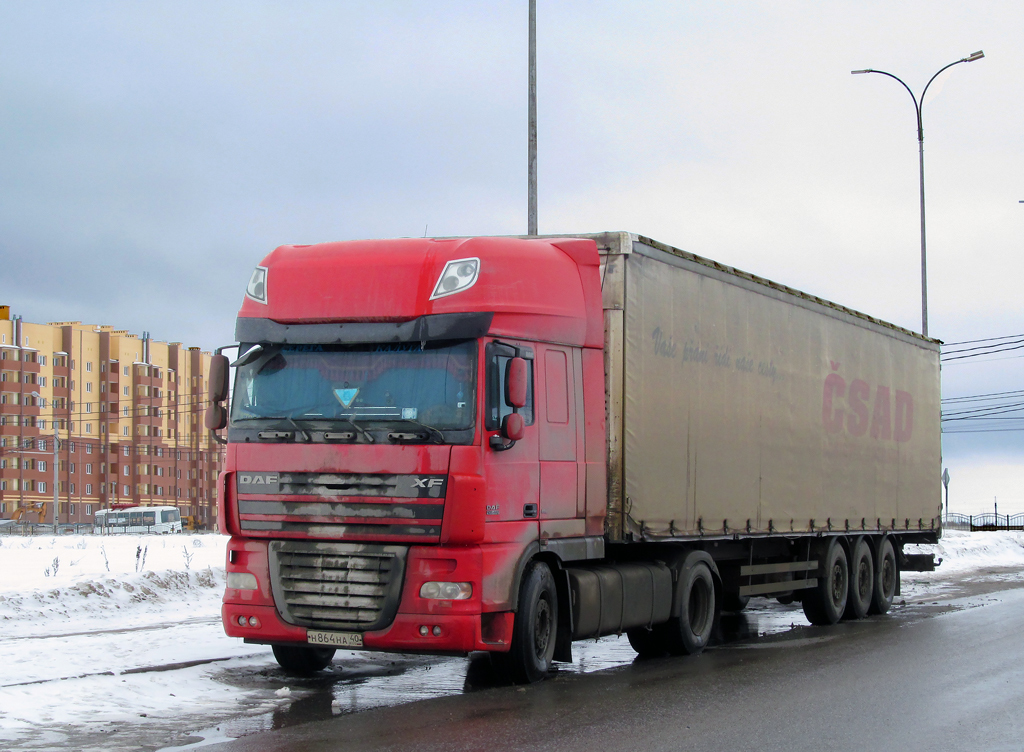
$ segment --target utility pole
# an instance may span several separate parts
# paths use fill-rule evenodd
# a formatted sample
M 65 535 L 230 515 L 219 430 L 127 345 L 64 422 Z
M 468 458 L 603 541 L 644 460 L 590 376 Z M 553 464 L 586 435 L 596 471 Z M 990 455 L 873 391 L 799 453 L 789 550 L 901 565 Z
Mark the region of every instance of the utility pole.
M 536 97 L 536 0 L 529 0 L 529 46 L 528 81 L 528 196 L 528 235 L 538 235 L 537 210 L 537 120 Z

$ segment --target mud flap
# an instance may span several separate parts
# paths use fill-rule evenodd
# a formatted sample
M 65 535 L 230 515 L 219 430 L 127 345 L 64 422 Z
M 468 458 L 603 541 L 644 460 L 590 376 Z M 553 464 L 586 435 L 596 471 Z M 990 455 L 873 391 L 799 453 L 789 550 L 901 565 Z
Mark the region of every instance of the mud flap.
M 573 630 L 574 632 L 571 596 L 568 573 L 560 567 L 553 571 L 559 603 L 559 621 L 553 660 L 568 663 L 573 661 L 571 649 Z

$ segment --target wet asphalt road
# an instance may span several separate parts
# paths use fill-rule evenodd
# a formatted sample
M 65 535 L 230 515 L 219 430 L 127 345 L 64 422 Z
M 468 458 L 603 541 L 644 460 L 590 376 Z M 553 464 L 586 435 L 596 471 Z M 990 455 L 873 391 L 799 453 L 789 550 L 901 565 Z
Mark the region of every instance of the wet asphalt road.
M 295 709 L 321 719 L 203 747 L 211 752 L 319 752 L 329 750 L 495 750 L 749 750 L 797 752 L 803 750 L 1024 750 L 1024 591 L 1019 584 L 968 589 L 970 596 L 934 598 L 907 606 L 887 616 L 825 628 L 802 626 L 762 633 L 757 621 L 787 619 L 785 612 L 730 617 L 724 622 L 726 642 L 697 658 L 638 660 L 591 673 L 561 671 L 549 681 L 528 687 L 496 686 L 486 658 L 472 659 L 465 670 L 465 691 L 431 699 L 392 704 L 352 713 L 338 707 L 330 692 L 313 693 Z

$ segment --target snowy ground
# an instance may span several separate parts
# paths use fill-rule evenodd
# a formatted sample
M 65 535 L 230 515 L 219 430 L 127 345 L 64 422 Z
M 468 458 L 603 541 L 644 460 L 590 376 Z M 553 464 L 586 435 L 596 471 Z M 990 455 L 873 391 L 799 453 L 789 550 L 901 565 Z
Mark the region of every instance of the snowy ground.
M 225 538 L 215 535 L 0 537 L 0 748 L 45 749 L 149 749 L 219 738 L 284 723 L 307 703 L 315 714 L 346 712 L 461 691 L 472 683 L 473 668 L 465 660 L 387 656 L 339 651 L 326 693 L 321 683 L 292 681 L 278 671 L 268 648 L 225 637 L 219 619 Z M 944 561 L 935 573 L 904 573 L 903 599 L 911 602 L 953 593 L 973 579 L 1024 580 L 1024 533 L 969 533 L 948 531 L 939 545 L 915 548 L 915 552 L 933 552 Z M 564 670 L 590 671 L 630 662 L 634 655 L 624 639 L 613 638 L 578 644 L 576 664 Z M 755 599 L 743 624 L 760 635 L 807 624 L 798 606 L 782 607 L 771 600 Z

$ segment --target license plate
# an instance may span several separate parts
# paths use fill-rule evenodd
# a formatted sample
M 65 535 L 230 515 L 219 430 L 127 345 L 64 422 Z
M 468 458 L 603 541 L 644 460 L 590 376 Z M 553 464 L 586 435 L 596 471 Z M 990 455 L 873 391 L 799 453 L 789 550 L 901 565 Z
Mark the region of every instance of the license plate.
M 339 647 L 363 647 L 363 635 L 359 633 L 349 633 L 307 630 L 307 640 L 309 644 Z

